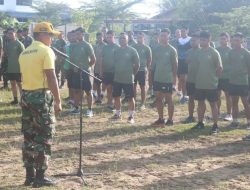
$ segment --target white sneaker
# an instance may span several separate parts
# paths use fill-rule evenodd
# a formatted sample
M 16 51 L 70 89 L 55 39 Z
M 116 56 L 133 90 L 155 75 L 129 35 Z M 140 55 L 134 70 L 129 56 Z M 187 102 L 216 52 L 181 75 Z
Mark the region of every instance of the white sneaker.
M 140 106 L 139 109 L 140 111 L 141 109 L 141 111 L 146 109 L 145 105 L 144 104 Z
M 231 114 L 226 114 L 225 118 L 224 116 L 224 121 L 232 121 L 233 119 Z
M 183 94 L 179 91 L 177 91 L 176 94 L 177 96 L 181 97 L 182 95 Z
M 89 117 L 93 117 L 93 111 L 89 109 L 88 109 L 86 113 L 86 116 Z

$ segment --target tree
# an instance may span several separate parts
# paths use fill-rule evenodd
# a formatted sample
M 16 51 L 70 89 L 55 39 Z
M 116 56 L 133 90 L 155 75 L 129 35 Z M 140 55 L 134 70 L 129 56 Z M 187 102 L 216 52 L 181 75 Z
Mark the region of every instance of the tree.
M 100 24 L 105 23 L 107 26 L 107 20 L 110 19 L 126 19 L 126 20 L 137 17 L 135 13 L 130 11 L 129 8 L 133 6 L 133 5 L 141 2 L 144 0 L 96 0 L 94 1 L 79 8 L 81 9 L 76 10 L 77 15 L 79 15 L 79 13 L 79 12 L 83 11 L 84 13 L 80 13 L 81 14 L 82 14 L 82 20 L 86 19 L 83 16 L 89 15 L 87 17 L 88 22 L 84 21 L 81 21 L 86 23 L 84 24 L 89 24 L 90 25 L 85 28 L 87 28 L 91 31 L 93 31 L 97 30 L 100 25 Z
M 47 21 L 51 22 L 54 26 L 62 25 L 65 24 L 65 21 L 70 21 L 70 19 L 69 15 L 71 15 L 72 8 L 71 10 L 69 7 L 69 6 L 63 3 L 54 3 L 43 1 L 35 1 L 33 6 L 32 7 L 38 11 L 37 17 L 34 19 L 39 22 L 42 21 Z
M 18 24 L 19 24 L 18 20 L 15 18 L 11 17 L 5 13 L 0 13 L 0 27 L 4 29 L 8 29 L 6 28 L 11 27 L 18 28 Z

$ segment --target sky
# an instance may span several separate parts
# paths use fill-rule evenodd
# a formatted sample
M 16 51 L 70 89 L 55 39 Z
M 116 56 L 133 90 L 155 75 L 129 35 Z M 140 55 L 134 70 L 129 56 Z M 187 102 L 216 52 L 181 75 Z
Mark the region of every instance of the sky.
M 143 2 L 135 5 L 131 8 L 133 11 L 139 14 L 143 17 L 148 18 L 157 14 L 158 13 L 158 9 L 159 1 L 161 0 L 143 0 Z M 70 4 L 68 0 L 49 0 L 49 2 L 62 3 L 60 2 L 68 4 L 69 6 L 73 8 L 77 8 L 82 5 L 85 3 L 83 2 L 88 2 L 91 0 L 70 0 Z

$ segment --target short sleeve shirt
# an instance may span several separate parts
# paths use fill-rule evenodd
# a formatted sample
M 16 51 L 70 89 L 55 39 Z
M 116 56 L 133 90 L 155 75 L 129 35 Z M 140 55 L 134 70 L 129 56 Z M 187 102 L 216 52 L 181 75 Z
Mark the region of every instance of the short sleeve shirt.
M 22 88 L 25 90 L 34 90 L 48 88 L 48 84 L 46 75 L 44 71 L 47 70 L 55 69 L 55 55 L 52 49 L 49 47 L 38 41 L 33 41 L 33 43 L 21 53 L 20 58 L 19 56 L 20 69 L 22 76 Z
M 20 69 L 18 59 L 19 59 L 19 55 L 22 53 L 25 48 L 23 44 L 20 41 L 16 40 L 14 41 L 9 41 L 9 42 L 6 49 L 7 59 L 8 60 L 7 65 L 7 73 L 20 73 Z
M 250 69 L 250 54 L 248 50 L 244 48 L 239 49 L 241 50 L 232 49 L 229 54 L 230 71 L 229 78 L 229 83 L 237 85 L 247 85 L 249 84 L 248 77 Z
M 96 58 L 96 62 L 94 68 L 94 72 L 96 73 L 100 73 L 100 65 L 102 60 L 103 50 L 103 49 L 105 45 L 105 43 L 100 43 L 102 44 L 96 44 L 96 47 L 95 45 L 94 50 Z
M 150 47 L 146 45 L 142 44 L 137 44 L 133 47 L 137 50 L 139 56 L 140 62 L 140 66 L 139 71 L 147 71 L 147 65 L 148 59 L 151 59 L 152 57 L 152 53 Z
M 103 51 L 103 71 L 107 73 L 108 72 L 109 72 L 113 73 L 114 71 L 115 62 L 114 57 L 114 53 L 119 47 L 118 45 L 114 43 L 115 44 L 106 44 L 108 45 L 104 46 Z
M 198 66 L 196 78 L 195 83 L 195 87 L 198 89 L 209 89 L 214 90 L 212 89 L 217 89 L 218 85 L 218 82 L 217 69 L 219 66 L 222 67 L 222 63 L 221 58 L 219 52 L 215 49 L 211 47 L 207 48 L 201 48 L 198 55 L 198 62 L 199 66 Z
M 175 48 L 173 46 L 169 45 L 165 47 L 161 45 L 159 45 L 155 50 L 155 59 L 154 57 L 155 65 L 154 80 L 155 82 L 166 83 L 172 83 L 173 81 L 173 65 L 177 63 L 178 55 L 177 57 L 177 52 Z
M 81 68 L 87 71 L 90 69 L 89 62 L 90 64 L 90 57 L 93 56 L 94 56 L 94 51 L 92 45 L 85 41 L 84 41 L 76 43 L 72 46 L 71 55 L 70 57 L 74 64 L 78 65 Z
M 188 65 L 188 71 L 187 78 L 187 82 L 191 83 L 195 83 L 196 76 L 198 67 L 199 65 L 198 59 L 198 55 L 200 50 L 200 48 L 191 48 L 191 49 L 187 51 L 187 55 L 186 62 Z
M 139 65 L 139 56 L 136 50 L 133 48 L 129 46 L 125 47 L 121 47 L 116 50 L 114 54 L 115 64 L 114 71 L 114 81 L 119 83 L 128 84 L 133 84 L 134 80 L 134 76 L 133 71 L 134 65 L 137 64 Z
M 229 58 L 229 54 L 231 50 L 231 48 L 229 47 L 218 47 L 217 50 L 220 54 L 222 62 L 223 67 L 223 71 L 221 76 L 219 77 L 222 79 L 229 79 L 230 71 Z

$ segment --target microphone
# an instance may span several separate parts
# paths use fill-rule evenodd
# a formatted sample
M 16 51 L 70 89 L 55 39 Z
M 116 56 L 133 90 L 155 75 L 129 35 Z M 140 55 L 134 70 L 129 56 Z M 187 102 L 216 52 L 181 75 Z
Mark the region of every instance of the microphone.
M 51 47 L 52 50 L 56 53 L 65 58 L 68 58 L 69 60 L 69 56 L 66 54 L 60 51 L 54 47 Z

